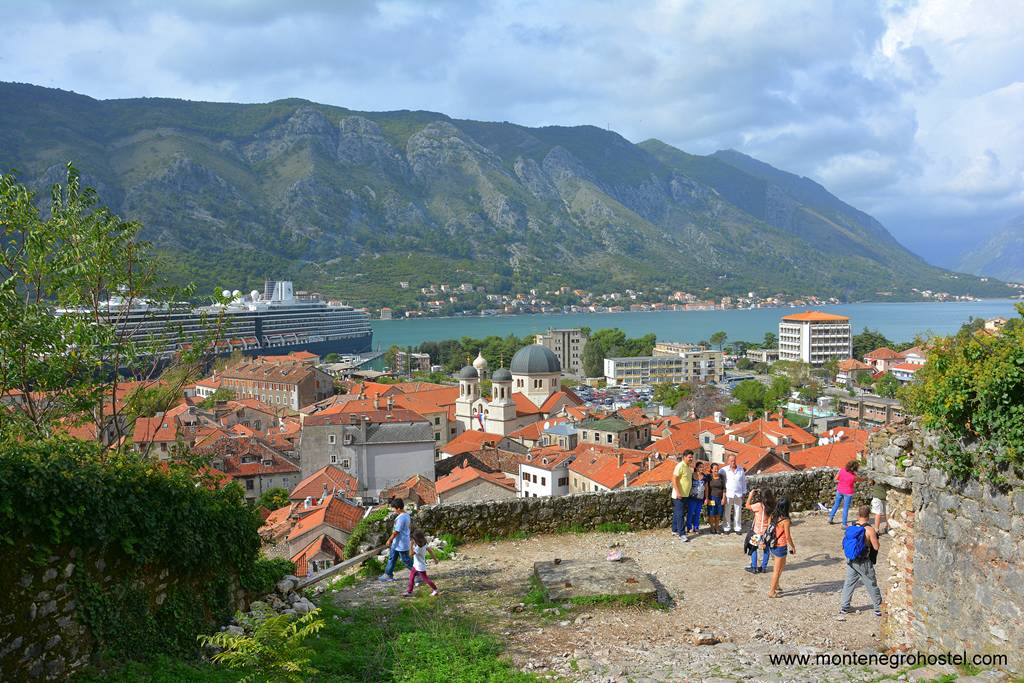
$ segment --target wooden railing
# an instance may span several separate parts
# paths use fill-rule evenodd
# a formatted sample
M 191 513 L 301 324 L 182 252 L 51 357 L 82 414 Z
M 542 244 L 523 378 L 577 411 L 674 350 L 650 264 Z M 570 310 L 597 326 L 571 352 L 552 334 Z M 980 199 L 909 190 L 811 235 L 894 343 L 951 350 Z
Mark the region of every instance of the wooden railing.
M 314 585 L 325 579 L 335 575 L 353 566 L 360 564 L 366 560 L 379 554 L 386 546 L 382 545 L 345 560 L 313 576 L 299 579 L 296 590 L 301 590 Z

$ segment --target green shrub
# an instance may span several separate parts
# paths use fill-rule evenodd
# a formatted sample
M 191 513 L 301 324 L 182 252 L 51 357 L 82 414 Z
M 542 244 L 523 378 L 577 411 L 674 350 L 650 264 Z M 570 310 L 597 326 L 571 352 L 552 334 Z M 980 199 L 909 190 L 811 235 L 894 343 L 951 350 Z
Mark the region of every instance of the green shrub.
M 268 593 L 274 590 L 276 582 L 286 575 L 293 574 L 295 570 L 295 564 L 286 558 L 267 558 L 260 556 L 247 571 L 240 576 L 240 582 L 242 587 L 249 591 L 260 594 Z
M 305 640 L 320 631 L 325 625 L 318 610 L 314 610 L 298 618 L 285 614 L 277 615 L 272 612 L 262 615 L 260 620 L 249 633 L 237 634 L 226 631 L 197 637 L 203 645 L 221 648 L 212 658 L 214 662 L 245 674 L 240 683 L 263 681 L 270 683 L 302 683 L 318 672 L 311 662 L 314 651 L 303 644 Z
M 903 402 L 910 412 L 921 416 L 924 427 L 935 430 L 943 437 L 942 446 L 937 452 L 929 454 L 934 463 L 958 479 L 976 478 L 997 482 L 1003 481 L 1008 470 L 1024 477 L 1024 320 L 1014 320 L 1007 323 L 1002 332 L 994 335 L 979 333 L 968 327 L 951 337 L 932 339 L 928 347 L 928 361 L 916 374 L 915 381 L 902 391 Z M 1018 311 L 1024 319 L 1024 304 L 1017 304 Z M 976 441 L 969 450 L 963 446 Z
M 390 511 L 386 508 L 381 508 L 372 512 L 357 523 L 351 535 L 347 540 L 344 547 L 344 553 L 346 558 L 351 558 L 358 554 L 359 546 L 363 544 L 368 535 L 378 527 L 383 528 L 383 522 L 390 516 Z
M 0 584 L 11 586 L 51 555 L 67 558 L 73 551 L 79 559 L 70 580 L 81 622 L 91 631 L 97 651 L 119 658 L 135 658 L 160 654 L 195 655 L 197 634 L 231 615 L 236 577 L 242 584 L 269 575 L 258 560 L 260 519 L 237 486 L 210 487 L 193 471 L 173 466 L 168 473 L 129 454 L 103 453 L 98 445 L 70 439 L 55 438 L 36 441 L 11 440 L 0 444 L 0 508 Z M 0 614 L 27 614 L 26 597 L 20 590 L 0 593 Z M 166 584 L 163 602 L 155 603 L 152 586 L 159 580 Z M 166 570 L 166 579 L 155 578 Z

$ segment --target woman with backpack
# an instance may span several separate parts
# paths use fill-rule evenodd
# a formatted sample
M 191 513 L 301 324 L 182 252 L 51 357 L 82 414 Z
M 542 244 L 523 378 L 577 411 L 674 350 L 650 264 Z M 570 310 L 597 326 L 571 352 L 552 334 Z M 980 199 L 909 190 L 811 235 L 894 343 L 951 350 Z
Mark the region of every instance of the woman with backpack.
M 835 499 L 829 514 L 829 524 L 834 524 L 834 518 L 841 503 L 843 507 L 842 520 L 844 528 L 848 526 L 848 515 L 854 492 L 859 464 L 858 460 L 850 460 L 836 475 L 837 486 Z
M 776 505 L 768 528 L 765 532 L 766 541 L 774 558 L 772 576 L 768 594 L 768 598 L 779 598 L 781 591 L 779 584 L 780 576 L 785 566 L 788 553 L 796 554 L 796 548 L 791 534 L 790 503 L 787 498 L 781 498 Z
M 757 488 L 752 490 L 748 495 L 745 505 L 746 509 L 750 510 L 754 515 L 751 534 L 748 540 L 751 551 L 751 564 L 747 571 L 751 573 L 765 573 L 769 559 L 769 548 L 764 537 L 769 525 L 771 515 L 775 508 L 775 501 L 774 496 L 770 490 Z M 762 559 L 760 567 L 758 567 L 758 549 L 762 550 Z

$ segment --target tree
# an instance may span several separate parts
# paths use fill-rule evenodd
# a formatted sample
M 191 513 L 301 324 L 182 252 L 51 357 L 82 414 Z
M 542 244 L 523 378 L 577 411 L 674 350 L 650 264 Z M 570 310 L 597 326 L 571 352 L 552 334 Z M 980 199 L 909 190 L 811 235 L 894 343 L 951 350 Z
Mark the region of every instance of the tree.
M 732 393 L 735 400 L 744 406 L 750 411 L 757 413 L 762 411 L 765 403 L 766 387 L 760 382 L 756 380 L 746 380 L 736 385 Z
M 740 357 L 736 362 L 736 368 L 740 370 L 748 370 L 754 368 L 754 363 L 751 359 L 744 357 Z
M 923 425 L 938 432 L 946 446 L 930 454 L 937 464 L 957 478 L 978 478 L 999 483 L 1005 480 L 1008 469 L 1020 477 L 1024 476 L 1024 323 L 1024 303 L 1017 303 L 1016 308 L 1020 316 L 1015 325 L 1006 325 L 998 335 L 978 335 L 968 328 L 953 336 L 933 338 L 928 348 L 928 361 L 916 374 L 915 380 L 900 392 L 905 408 L 921 416 Z M 962 447 L 973 442 L 971 449 Z
M 725 415 L 731 422 L 742 422 L 747 420 L 752 411 L 745 405 L 741 403 L 733 403 L 725 407 Z
M 810 383 L 800 388 L 798 393 L 801 400 L 809 404 L 815 403 L 821 395 L 820 385 L 814 383 Z
M 397 373 L 403 369 L 396 367 L 397 361 L 397 354 L 401 351 L 397 345 L 391 345 L 384 355 L 383 359 L 385 366 L 391 371 Z
M 581 358 L 582 368 L 585 376 L 590 377 L 598 377 L 604 375 L 604 366 L 605 350 L 602 341 L 593 337 L 588 340 L 584 346 Z
M 338 353 L 333 353 L 333 352 L 326 355 L 323 362 L 330 363 L 335 363 L 340 361 L 341 357 Z
M 16 411 L 0 410 L 0 437 L 44 438 L 71 425 L 91 425 L 97 434 L 112 434 L 104 440 L 113 449 L 123 448 L 138 413 L 119 399 L 125 376 L 139 380 L 154 380 L 167 361 L 155 346 L 132 340 L 138 326 L 175 314 L 195 290 L 191 287 L 176 291 L 158 287 L 148 245 L 138 240 L 139 224 L 122 220 L 100 205 L 94 190 L 81 188 L 78 172 L 69 164 L 65 184 L 52 187 L 48 218 L 42 219 L 33 194 L 10 175 L 0 175 L 0 391 L 18 390 L 23 398 Z M 180 342 L 189 342 L 170 363 L 166 406 L 161 407 L 151 394 L 138 397 L 146 412 L 159 412 L 181 397 L 183 388 L 207 362 L 221 320 L 206 321 L 207 333 Z M 128 313 L 141 300 L 150 301 L 151 318 L 129 323 Z M 110 305 L 112 296 L 117 296 L 123 305 Z
M 874 381 L 874 387 L 875 391 L 879 396 L 887 398 L 894 398 L 900 387 L 900 383 L 898 379 L 889 372 L 886 373 Z
M 655 385 L 652 397 L 655 402 L 660 403 L 674 410 L 683 398 L 691 396 L 694 391 L 693 385 L 688 383 L 677 385 L 669 383 L 663 383 Z
M 874 381 L 872 372 L 867 370 L 860 370 L 855 373 L 854 378 L 854 382 L 861 387 L 870 387 Z
M 798 361 L 779 360 L 773 363 L 770 369 L 773 375 L 783 375 L 787 377 L 791 385 L 796 386 L 802 386 L 810 380 L 811 376 L 811 365 Z
M 709 384 L 693 383 L 680 384 L 681 398 L 676 407 L 676 413 L 680 415 L 688 415 L 692 413 L 695 417 L 700 418 L 709 416 L 716 412 L 723 412 L 728 403 L 728 398 L 715 386 Z
M 717 346 L 721 351 L 727 338 L 727 333 L 723 331 L 717 331 L 711 335 L 709 340 L 711 344 Z
M 279 487 L 275 487 L 266 490 L 256 499 L 256 507 L 262 506 L 270 510 L 275 510 L 289 505 L 289 490 Z
M 235 399 L 235 393 L 231 390 L 223 387 L 217 389 L 209 396 L 199 403 L 199 406 L 205 409 L 210 409 L 215 407 L 218 402 L 230 401 Z
M 774 349 L 778 348 L 778 342 L 777 335 L 773 332 L 768 331 L 764 335 L 762 344 L 762 348 L 767 349 Z
M 862 359 L 865 355 L 874 350 L 881 347 L 891 347 L 893 344 L 889 339 L 879 332 L 865 328 L 862 332 L 852 337 L 852 353 L 854 358 Z
M 839 370 L 839 362 L 836 358 L 831 358 L 823 364 L 823 368 L 827 381 L 834 382 Z
M 777 410 L 788 401 L 792 388 L 790 383 L 787 377 L 783 375 L 772 377 L 771 383 L 765 392 L 763 404 L 763 409 L 772 412 Z

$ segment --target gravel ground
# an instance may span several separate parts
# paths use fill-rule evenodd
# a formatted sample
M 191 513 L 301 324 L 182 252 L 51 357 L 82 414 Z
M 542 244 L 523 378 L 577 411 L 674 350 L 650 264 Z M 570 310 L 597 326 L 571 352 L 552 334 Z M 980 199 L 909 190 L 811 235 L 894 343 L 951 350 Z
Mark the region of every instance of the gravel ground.
M 781 580 L 784 595 L 776 600 L 767 597 L 770 574 L 748 574 L 740 535 L 701 535 L 684 544 L 665 529 L 621 534 L 598 533 L 539 536 L 517 541 L 462 545 L 456 558 L 431 570 L 445 604 L 455 610 L 475 615 L 506 640 L 507 654 L 521 669 L 562 679 L 586 681 L 743 680 L 766 681 L 863 681 L 894 675 L 892 669 L 846 666 L 824 668 L 771 665 L 769 654 L 869 652 L 880 651 L 879 619 L 874 616 L 866 592 L 858 587 L 852 604 L 853 612 L 844 623 L 837 620 L 839 596 L 844 576 L 840 526 L 829 526 L 822 515 L 811 514 L 794 519 L 792 531 L 798 552 L 790 557 Z M 543 614 L 521 604 L 535 561 L 570 558 L 603 561 L 613 545 L 655 579 L 664 609 L 617 605 L 565 607 Z M 339 603 L 388 604 L 396 599 L 405 582 L 386 584 L 368 582 L 337 595 Z M 883 537 L 877 569 L 880 585 L 885 586 L 887 537 Z M 698 646 L 694 641 L 704 639 L 719 643 Z

